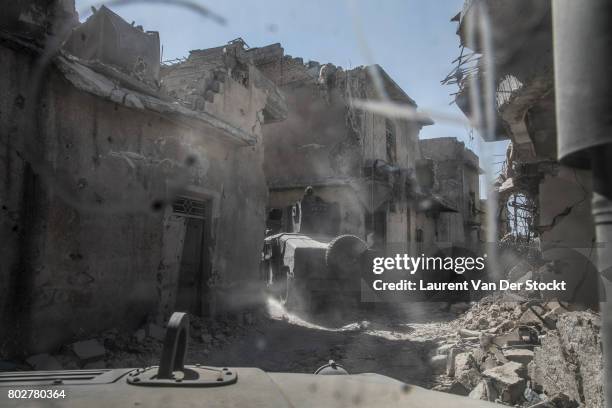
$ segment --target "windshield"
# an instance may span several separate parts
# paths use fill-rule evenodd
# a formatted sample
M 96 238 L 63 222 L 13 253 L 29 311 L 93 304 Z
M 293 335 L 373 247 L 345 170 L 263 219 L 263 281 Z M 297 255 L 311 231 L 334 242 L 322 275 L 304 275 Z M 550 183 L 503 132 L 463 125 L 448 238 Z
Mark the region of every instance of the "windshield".
M 168 320 L 174 311 L 189 314 L 187 364 L 259 368 L 268 372 L 313 373 L 332 359 L 350 374 L 375 373 L 424 388 L 509 405 L 568 402 L 594 407 L 604 403 L 605 335 L 600 335 L 601 314 L 606 312 L 605 290 L 609 268 L 610 156 L 608 27 L 602 16 L 610 9 L 600 0 L 578 5 L 567 0 L 474 1 L 225 1 L 191 0 L 29 1 L 12 3 L 0 21 L 0 124 L 2 177 L 0 223 L 0 371 L 131 368 L 159 365 Z

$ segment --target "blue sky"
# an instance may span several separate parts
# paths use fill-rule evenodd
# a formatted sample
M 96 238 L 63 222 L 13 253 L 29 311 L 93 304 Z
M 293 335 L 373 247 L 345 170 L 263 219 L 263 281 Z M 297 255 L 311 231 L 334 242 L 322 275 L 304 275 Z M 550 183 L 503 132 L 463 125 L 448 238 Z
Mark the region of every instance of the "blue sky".
M 374 62 L 380 64 L 421 108 L 459 115 L 463 115 L 455 105 L 448 105 L 452 98 L 449 94 L 457 89 L 452 86 L 444 86 L 439 83 L 452 69 L 451 61 L 459 55 L 458 38 L 455 33 L 457 25 L 449 20 L 462 8 L 463 0 L 352 0 L 312 0 L 308 1 L 276 0 L 243 1 L 235 0 L 214 1 L 208 0 L 194 0 L 227 20 L 225 26 L 181 7 L 139 2 L 135 4 L 110 7 L 128 21 L 135 21 L 147 30 L 159 30 L 165 59 L 186 56 L 190 50 L 218 46 L 241 36 L 251 48 L 280 42 L 288 55 L 324 63 L 328 62 L 348 68 L 366 64 L 370 61 L 364 55 L 358 39 L 354 15 L 358 16 L 358 21 Z M 421 138 L 451 136 L 463 141 L 480 156 L 480 142 L 470 138 L 470 130 L 464 126 L 439 122 L 422 130 Z M 96 1 L 76 0 L 77 8 L 83 18 L 87 16 L 83 11 Z M 496 143 L 491 149 L 497 154 L 505 152 L 505 143 Z M 502 160 L 499 155 L 490 159 L 495 162 Z

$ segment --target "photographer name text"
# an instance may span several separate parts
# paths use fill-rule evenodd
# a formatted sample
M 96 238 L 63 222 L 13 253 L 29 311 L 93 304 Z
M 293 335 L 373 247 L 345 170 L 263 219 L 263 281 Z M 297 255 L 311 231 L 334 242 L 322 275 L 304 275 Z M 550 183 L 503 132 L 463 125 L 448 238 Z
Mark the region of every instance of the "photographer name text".
M 460 282 L 429 282 L 422 280 L 414 281 L 404 279 L 394 282 L 386 282 L 382 280 L 377 280 L 373 281 L 372 286 L 375 291 L 462 291 L 477 290 L 486 291 L 507 290 L 518 291 L 522 290 L 561 291 L 566 290 L 566 282 L 562 280 L 555 280 L 547 282 L 540 282 L 533 280 L 527 280 L 524 282 L 512 282 L 508 280 L 501 280 L 498 282 L 487 282 L 480 280 L 468 280 Z

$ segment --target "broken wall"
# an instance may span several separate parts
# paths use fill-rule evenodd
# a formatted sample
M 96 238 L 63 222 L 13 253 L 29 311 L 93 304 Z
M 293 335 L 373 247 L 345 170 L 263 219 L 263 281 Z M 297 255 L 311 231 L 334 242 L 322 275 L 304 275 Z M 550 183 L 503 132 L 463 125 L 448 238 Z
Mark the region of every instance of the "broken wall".
M 224 307 L 247 306 L 258 300 L 251 290 L 257 281 L 261 239 L 264 235 L 267 189 L 262 168 L 263 154 L 261 145 L 243 147 L 211 137 L 198 129 L 181 125 L 174 119 L 142 108 L 130 108 L 76 89 L 54 69 L 44 78 L 40 97 L 30 99 L 31 70 L 34 59 L 22 50 L 2 45 L 0 52 L 7 73 L 0 78 L 0 125 L 2 140 L 1 166 L 8 170 L 3 178 L 0 238 L 3 253 L 0 292 L 6 337 L 1 339 L 3 348 L 26 349 L 30 352 L 47 351 L 74 337 L 114 327 L 135 327 L 147 319 L 165 320 L 172 311 L 181 250 L 177 244 L 183 239 L 185 219 L 171 212 L 171 203 L 165 199 L 186 191 L 212 203 L 212 258 L 210 285 Z M 256 90 L 231 96 L 242 99 L 252 120 L 262 110 L 264 97 Z M 37 105 L 34 131 L 28 135 L 23 125 L 29 104 Z M 245 123 L 244 127 L 262 137 L 259 123 Z
M 556 165 L 552 173 L 546 174 L 540 182 L 538 198 L 538 228 L 542 242 L 557 244 L 561 243 L 570 247 L 574 247 L 588 257 L 593 257 L 594 229 L 591 213 L 591 204 L 592 184 L 590 171 L 579 170 L 560 165 Z

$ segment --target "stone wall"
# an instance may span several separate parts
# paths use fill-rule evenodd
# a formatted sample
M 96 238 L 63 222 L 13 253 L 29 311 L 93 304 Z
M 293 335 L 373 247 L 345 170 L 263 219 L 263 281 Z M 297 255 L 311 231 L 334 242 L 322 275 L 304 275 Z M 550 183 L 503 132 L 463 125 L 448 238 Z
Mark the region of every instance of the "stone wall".
M 257 285 L 261 238 L 264 234 L 267 191 L 262 167 L 263 153 L 261 145 L 246 146 L 182 123 L 175 117 L 136 107 L 128 107 L 77 89 L 53 68 L 43 77 L 40 94 L 31 94 L 33 56 L 19 48 L 2 45 L 0 51 L 6 74 L 0 77 L 0 134 L 2 138 L 1 166 L 6 169 L 1 185 L 0 239 L 2 251 L 0 290 L 3 336 L 0 350 L 47 351 L 72 338 L 114 327 L 136 327 L 148 319 L 164 320 L 173 311 L 185 220 L 171 211 L 174 195 L 188 193 L 211 203 L 211 283 L 219 308 L 247 307 L 257 301 L 253 287 Z M 264 93 L 252 88 L 238 92 L 226 89 L 226 97 L 233 103 L 240 99 L 245 115 L 234 121 L 261 140 L 260 116 L 265 102 Z

